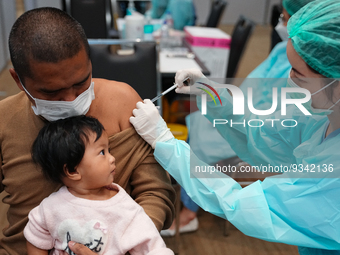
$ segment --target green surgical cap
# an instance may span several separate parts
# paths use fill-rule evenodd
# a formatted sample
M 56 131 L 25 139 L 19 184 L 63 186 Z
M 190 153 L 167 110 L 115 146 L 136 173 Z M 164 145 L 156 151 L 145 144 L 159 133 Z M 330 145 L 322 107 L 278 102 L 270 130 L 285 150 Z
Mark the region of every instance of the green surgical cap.
M 293 46 L 296 51 L 308 65 L 321 74 L 329 78 L 340 78 L 340 0 L 317 0 L 308 4 L 302 8 L 294 15 L 289 19 L 287 29 Z
M 297 11 L 310 2 L 315 0 L 283 0 L 282 3 L 282 5 L 286 10 L 290 16 L 291 16 L 297 12 Z

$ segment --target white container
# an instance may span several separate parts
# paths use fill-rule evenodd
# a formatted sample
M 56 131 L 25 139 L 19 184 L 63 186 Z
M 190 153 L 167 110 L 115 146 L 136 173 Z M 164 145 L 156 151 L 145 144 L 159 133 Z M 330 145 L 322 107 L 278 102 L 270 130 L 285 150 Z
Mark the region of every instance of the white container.
M 132 39 L 130 40 L 139 39 L 143 39 L 144 37 L 144 15 L 134 14 L 133 15 L 129 15 L 125 16 L 125 35 L 126 39 Z

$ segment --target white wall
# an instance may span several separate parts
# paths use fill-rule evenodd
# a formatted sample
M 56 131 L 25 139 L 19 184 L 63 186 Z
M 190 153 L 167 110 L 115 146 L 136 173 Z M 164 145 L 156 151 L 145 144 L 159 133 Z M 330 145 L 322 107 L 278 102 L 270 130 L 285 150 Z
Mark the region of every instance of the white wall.
M 16 19 L 16 5 L 15 1 L 1 0 L 0 1 L 0 54 L 0 70 L 2 70 L 5 66 L 6 65 L 9 58 L 8 39 L 10 31 Z
M 271 13 L 271 9 L 274 4 L 279 4 L 281 0 L 226 0 L 228 3 L 221 20 L 221 24 L 235 24 L 237 20 L 241 14 L 254 21 L 255 23 L 260 25 L 268 23 L 270 18 Z M 211 0 L 193 0 L 196 8 L 197 20 L 196 19 L 197 24 L 205 24 L 207 20 L 210 10 Z
M 205 24 L 208 18 L 208 15 L 210 10 L 210 6 L 211 4 L 209 0 L 193 0 L 195 6 L 196 16 L 197 16 L 196 23 L 197 25 L 201 25 Z
M 10 57 L 9 53 L 8 44 L 8 39 L 10 31 L 16 19 L 16 0 L 0 0 L 0 71 L 5 67 Z M 62 8 L 61 0 L 24 0 L 25 10 L 29 10 L 34 8 L 48 6 L 59 8 Z
M 25 10 L 30 10 L 34 8 L 43 7 L 55 7 L 60 9 L 62 8 L 62 4 L 61 0 L 24 0 Z

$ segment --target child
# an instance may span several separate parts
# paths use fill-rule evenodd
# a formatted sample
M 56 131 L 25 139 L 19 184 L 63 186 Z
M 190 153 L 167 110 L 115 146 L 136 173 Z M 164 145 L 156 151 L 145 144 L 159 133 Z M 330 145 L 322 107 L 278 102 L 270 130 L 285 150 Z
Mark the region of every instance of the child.
M 115 171 L 115 158 L 109 153 L 108 137 L 102 125 L 97 119 L 84 116 L 77 116 L 48 123 L 40 132 L 32 147 L 32 156 L 34 161 L 41 166 L 45 176 L 53 181 L 59 182 L 65 185 L 45 199 L 29 213 L 29 221 L 24 230 L 24 234 L 27 240 L 27 248 L 28 254 L 48 254 L 49 250 L 53 249 L 52 254 L 62 254 L 64 250 L 70 254 L 75 254 L 68 248 L 68 242 L 72 240 L 85 245 L 98 254 L 124 254 L 128 252 L 132 254 L 174 254 L 171 250 L 166 247 L 156 228 L 151 220 L 140 206 L 118 185 L 113 183 Z

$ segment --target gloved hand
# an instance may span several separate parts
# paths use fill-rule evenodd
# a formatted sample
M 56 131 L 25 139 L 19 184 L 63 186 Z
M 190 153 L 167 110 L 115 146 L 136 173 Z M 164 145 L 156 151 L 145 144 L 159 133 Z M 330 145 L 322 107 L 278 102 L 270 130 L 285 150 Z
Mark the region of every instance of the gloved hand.
M 200 70 L 196 69 L 183 69 L 185 70 L 181 70 L 177 71 L 175 78 L 175 83 L 179 85 L 178 86 L 175 91 L 177 92 L 175 93 L 190 94 L 194 94 L 198 95 L 202 94 L 203 91 L 194 87 L 192 87 L 198 80 L 202 79 L 206 79 L 206 78 Z M 188 78 L 187 82 L 188 86 L 187 86 L 182 82 L 184 82 L 186 78 Z
M 133 115 L 130 119 L 130 122 L 134 127 L 139 135 L 147 142 L 151 145 L 154 150 L 157 141 L 164 142 L 174 138 L 170 130 L 167 126 L 164 120 L 160 115 L 156 107 L 149 99 L 145 99 L 144 102 L 137 102 L 136 107 L 133 111 Z

